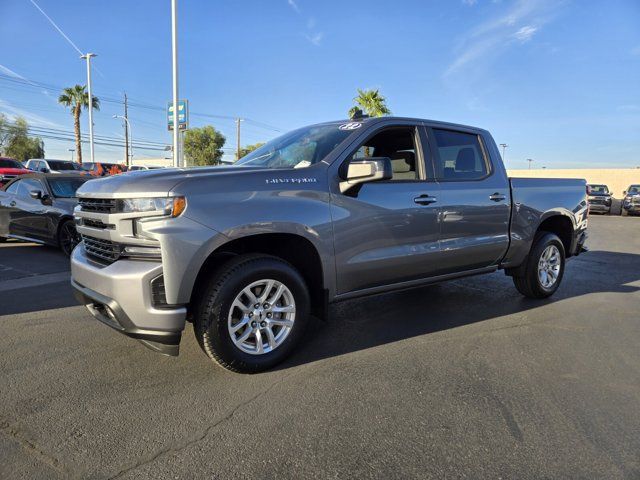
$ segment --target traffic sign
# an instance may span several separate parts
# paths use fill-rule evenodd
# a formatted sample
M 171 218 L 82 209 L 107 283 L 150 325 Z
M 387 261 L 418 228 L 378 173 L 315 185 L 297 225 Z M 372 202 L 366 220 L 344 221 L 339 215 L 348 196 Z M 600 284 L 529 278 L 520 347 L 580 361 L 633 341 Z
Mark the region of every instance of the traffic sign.
M 178 130 L 186 130 L 188 127 L 188 100 L 178 100 Z M 167 115 L 167 122 L 169 131 L 173 130 L 174 126 L 174 113 L 173 102 L 168 102 Z

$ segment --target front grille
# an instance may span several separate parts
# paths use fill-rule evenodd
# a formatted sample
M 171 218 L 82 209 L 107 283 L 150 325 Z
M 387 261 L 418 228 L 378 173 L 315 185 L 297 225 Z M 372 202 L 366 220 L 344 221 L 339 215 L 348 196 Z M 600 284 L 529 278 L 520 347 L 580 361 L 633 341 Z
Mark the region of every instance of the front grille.
M 114 213 L 116 210 L 116 199 L 103 199 L 83 198 L 79 198 L 79 204 L 82 211 L 104 213 Z
M 589 201 L 590 204 L 605 205 L 607 202 L 607 200 L 603 198 L 590 198 Z
M 107 240 L 99 239 L 91 236 L 83 235 L 82 237 L 87 254 L 100 260 L 108 263 L 112 263 L 119 259 L 122 253 L 123 246 L 117 243 Z
M 98 220 L 87 218 L 82 218 L 82 225 L 98 229 L 113 229 L 116 227 L 112 224 L 106 224 L 101 221 L 102 220 Z

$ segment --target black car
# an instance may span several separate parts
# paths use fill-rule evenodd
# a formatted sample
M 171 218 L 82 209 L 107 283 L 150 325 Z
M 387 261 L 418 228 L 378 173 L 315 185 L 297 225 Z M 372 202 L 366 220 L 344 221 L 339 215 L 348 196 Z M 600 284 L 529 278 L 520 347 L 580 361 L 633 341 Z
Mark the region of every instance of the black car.
M 588 199 L 589 211 L 592 213 L 597 213 L 610 214 L 612 202 L 612 197 L 607 185 L 599 184 L 588 184 Z
M 640 215 L 640 184 L 632 184 L 623 192 L 624 196 L 622 203 L 621 215 Z
M 0 189 L 0 242 L 10 238 L 32 241 L 60 247 L 68 256 L 80 240 L 73 218 L 73 211 L 77 203 L 76 191 L 80 186 L 92 178 L 71 174 L 56 174 L 34 173 L 17 177 Z

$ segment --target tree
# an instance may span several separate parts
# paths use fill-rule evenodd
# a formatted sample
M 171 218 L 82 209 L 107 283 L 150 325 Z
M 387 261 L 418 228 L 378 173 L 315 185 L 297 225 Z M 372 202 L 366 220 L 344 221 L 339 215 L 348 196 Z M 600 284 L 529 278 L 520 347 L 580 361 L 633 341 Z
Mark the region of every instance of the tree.
M 239 158 L 241 158 L 245 156 L 264 145 L 264 142 L 260 142 L 255 144 L 245 146 L 240 148 L 240 154 Z
M 6 147 L 8 140 L 10 136 L 10 129 L 8 121 L 6 115 L 0 112 L 0 153 L 2 153 Z
M 219 164 L 223 155 L 222 147 L 224 146 L 226 139 L 223 134 L 217 131 L 211 124 L 203 127 L 190 129 L 186 131 L 184 138 L 184 153 L 188 162 L 195 166 L 215 165 Z
M 80 117 L 82 108 L 88 108 L 89 106 L 88 92 L 86 90 L 86 86 L 76 84 L 74 87 L 65 88 L 59 97 L 58 102 L 66 107 L 71 107 L 71 112 L 74 117 L 75 143 L 76 144 L 77 162 L 82 163 L 81 139 L 80 122 Z M 95 110 L 99 110 L 100 106 L 99 98 L 92 96 L 92 105 Z
M 21 117 L 17 117 L 12 125 L 8 123 L 5 116 L 0 117 L 0 126 L 2 130 L 3 151 L 5 155 L 20 161 L 25 161 L 31 158 L 44 158 L 44 143 L 39 137 L 28 137 L 28 125 L 25 119 Z
M 365 90 L 357 89 L 358 95 L 353 100 L 355 104 L 349 111 L 349 118 L 352 118 L 359 108 L 364 111 L 364 113 L 371 117 L 378 117 L 391 114 L 391 112 L 386 104 L 386 98 L 380 94 L 378 89 Z

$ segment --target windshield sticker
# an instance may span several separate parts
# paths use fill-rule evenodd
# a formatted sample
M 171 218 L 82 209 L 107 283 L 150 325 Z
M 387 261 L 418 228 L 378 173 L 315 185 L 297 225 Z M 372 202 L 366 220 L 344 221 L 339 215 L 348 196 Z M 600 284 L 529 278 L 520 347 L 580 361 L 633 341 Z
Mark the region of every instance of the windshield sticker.
M 357 122 L 348 122 L 350 123 L 343 124 L 339 126 L 339 130 L 355 130 L 361 127 L 363 123 Z

